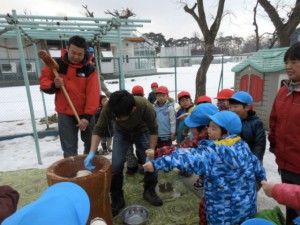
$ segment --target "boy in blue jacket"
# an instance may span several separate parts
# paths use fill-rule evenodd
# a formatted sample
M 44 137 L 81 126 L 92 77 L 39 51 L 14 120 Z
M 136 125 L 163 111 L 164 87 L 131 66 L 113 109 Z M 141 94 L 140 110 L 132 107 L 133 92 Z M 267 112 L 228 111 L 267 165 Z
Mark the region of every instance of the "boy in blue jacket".
M 243 140 L 248 144 L 250 149 L 255 156 L 263 163 L 263 157 L 265 152 L 266 144 L 266 136 L 264 127 L 262 122 L 253 109 L 253 100 L 252 96 L 248 93 L 243 91 L 237 91 L 229 100 L 229 110 L 235 112 L 240 118 L 242 122 L 242 130 L 240 135 Z
M 160 170 L 169 171 L 176 167 L 179 169 L 198 174 L 205 174 L 204 187 L 204 196 L 206 204 L 205 208 L 207 224 L 212 225 L 238 224 L 254 216 L 257 211 L 257 198 L 255 182 L 260 182 L 266 179 L 265 171 L 260 162 L 252 153 L 246 143 L 237 135 L 241 133 L 242 126 L 240 118 L 234 113 L 229 111 L 222 111 L 210 116 L 211 121 L 208 130 L 209 140 L 202 140 L 198 148 L 194 149 L 187 149 L 179 148 L 170 155 L 166 155 L 144 164 L 145 171 L 152 172 Z

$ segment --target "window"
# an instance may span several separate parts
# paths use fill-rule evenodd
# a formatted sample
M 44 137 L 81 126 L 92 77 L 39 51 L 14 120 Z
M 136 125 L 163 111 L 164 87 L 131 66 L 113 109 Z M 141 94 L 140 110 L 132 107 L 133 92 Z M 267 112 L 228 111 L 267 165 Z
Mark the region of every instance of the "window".
M 101 52 L 102 56 L 101 62 L 111 62 L 112 59 L 110 59 L 114 57 L 113 56 L 112 51 L 103 51 Z
M 26 63 L 26 68 L 27 72 L 36 72 L 35 63 L 33 62 L 28 62 L 30 63 Z
M 14 62 L 10 63 L 6 63 L 0 64 L 0 68 L 2 73 L 4 74 L 15 73 L 17 72 L 16 67 L 16 63 Z
M 12 72 L 12 68 L 11 64 L 2 64 L 1 66 L 3 67 L 1 69 L 3 73 L 7 73 Z

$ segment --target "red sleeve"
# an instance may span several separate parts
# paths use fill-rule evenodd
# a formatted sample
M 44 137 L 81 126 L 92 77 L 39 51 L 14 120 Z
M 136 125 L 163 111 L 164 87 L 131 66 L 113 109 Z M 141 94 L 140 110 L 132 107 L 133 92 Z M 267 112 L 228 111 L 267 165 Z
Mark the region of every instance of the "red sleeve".
M 276 184 L 273 189 L 272 192 L 272 197 L 279 203 L 297 210 L 300 210 L 300 185 L 288 184 L 284 184 L 286 183 L 282 184 Z
M 46 66 L 44 66 L 41 72 L 41 75 L 39 81 L 40 79 L 40 88 L 42 91 L 46 91 L 51 89 L 52 87 L 52 85 L 54 81 L 54 75 L 50 69 Z

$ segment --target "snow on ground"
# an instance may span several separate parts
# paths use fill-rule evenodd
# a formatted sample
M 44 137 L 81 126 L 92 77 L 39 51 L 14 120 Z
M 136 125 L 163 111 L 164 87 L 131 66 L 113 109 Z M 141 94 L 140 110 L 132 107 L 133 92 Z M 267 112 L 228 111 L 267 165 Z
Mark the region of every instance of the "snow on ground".
M 49 136 L 39 139 L 39 143 L 42 165 L 38 165 L 37 154 L 34 139 L 31 135 L 23 137 L 0 141 L 0 156 L 1 162 L 0 167 L 0 171 L 10 171 L 33 168 L 46 168 L 55 162 L 63 158 L 63 154 L 60 146 L 59 137 Z M 0 93 L 2 97 L 0 100 L 0 136 L 15 135 L 26 133 L 32 133 L 32 125 L 27 100 L 26 91 L 24 87 L 11 87 L 9 88 L 0 88 Z M 157 75 L 153 76 L 129 78 L 125 79 L 125 87 L 129 92 L 136 85 L 140 85 L 144 87 L 146 98 L 151 90 L 150 86 L 151 82 L 155 81 L 169 88 L 171 97 L 175 98 L 175 74 L 168 75 Z M 191 67 L 185 67 L 177 68 L 177 85 L 178 91 L 186 90 L 190 92 L 192 97 L 195 95 L 195 77 L 199 66 L 193 66 Z M 36 121 L 37 130 L 42 131 L 46 130 L 46 125 L 39 122 L 40 118 L 44 117 L 42 96 L 37 85 L 30 87 L 34 110 Z M 218 87 L 221 68 L 221 64 L 212 64 L 207 74 L 207 95 L 213 98 L 216 97 Z M 280 182 L 280 178 L 277 171 L 277 165 L 275 162 L 274 155 L 268 152 L 269 145 L 267 141 L 266 153 L 264 159 L 264 166 L 266 170 L 268 179 L 276 182 Z M 237 64 L 227 62 L 224 66 L 224 84 L 223 88 L 230 88 L 234 86 L 234 75 L 230 68 Z M 260 210 L 263 209 L 273 208 L 277 203 L 273 200 L 265 196 L 260 189 L 258 205 Z M 47 115 L 52 115 L 54 112 L 54 95 L 44 95 L 47 111 Z M 105 82 L 111 92 L 119 89 L 119 84 L 113 84 L 111 79 Z M 162 68 L 158 72 L 173 72 L 174 68 Z M 83 153 L 83 143 L 79 141 L 79 153 Z M 53 124 L 49 127 L 57 127 L 57 124 Z

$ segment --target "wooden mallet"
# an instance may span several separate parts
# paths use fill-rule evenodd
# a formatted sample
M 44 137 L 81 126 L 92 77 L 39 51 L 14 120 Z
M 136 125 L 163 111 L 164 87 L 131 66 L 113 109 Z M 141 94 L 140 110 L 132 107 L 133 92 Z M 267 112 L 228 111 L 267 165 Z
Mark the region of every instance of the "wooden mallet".
M 58 72 L 59 66 L 55 60 L 44 50 L 40 50 L 38 53 L 39 58 L 43 61 L 48 68 L 51 69 L 54 74 L 56 78 L 59 78 L 59 76 Z M 75 116 L 78 122 L 79 123 L 80 123 L 80 119 L 74 106 L 70 98 L 66 89 L 65 90 L 65 86 L 61 86 L 61 88 Z

